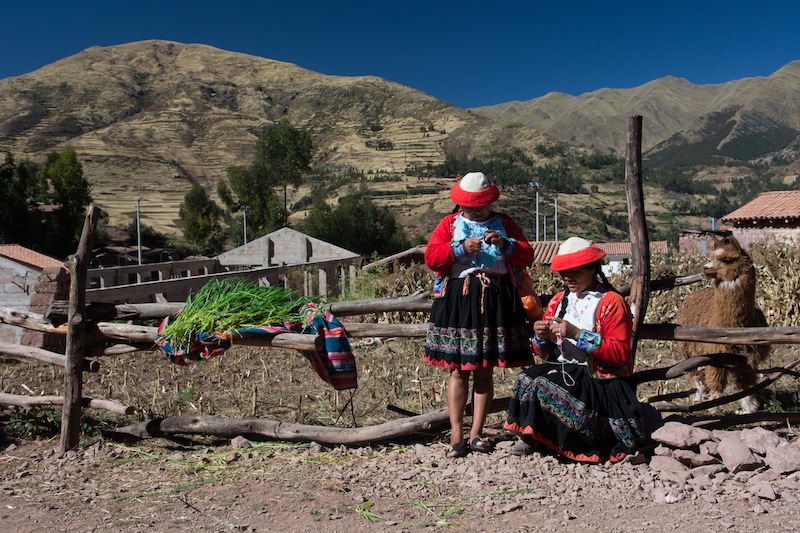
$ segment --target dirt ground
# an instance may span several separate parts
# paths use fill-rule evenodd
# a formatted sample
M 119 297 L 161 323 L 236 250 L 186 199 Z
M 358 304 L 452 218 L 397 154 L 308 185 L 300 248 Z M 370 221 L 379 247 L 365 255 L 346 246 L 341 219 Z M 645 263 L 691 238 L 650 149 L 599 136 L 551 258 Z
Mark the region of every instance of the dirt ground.
M 651 471 L 646 463 L 588 466 L 561 462 L 549 455 L 515 456 L 508 453 L 509 440 L 498 433 L 498 447 L 493 454 L 473 454 L 457 460 L 444 459 L 444 443 L 349 449 L 259 442 L 246 449 L 232 447 L 228 442 L 209 445 L 169 442 L 129 445 L 99 440 L 59 457 L 56 440 L 4 444 L 0 457 L 0 521 L 8 531 L 33 532 L 48 528 L 54 531 L 315 531 L 348 532 L 440 530 L 524 532 L 547 531 L 660 532 L 690 528 L 696 531 L 799 531 L 800 515 L 796 511 L 800 490 L 798 479 L 787 479 L 772 502 L 747 491 L 744 478 L 728 475 L 712 488 L 692 482 L 671 480 Z

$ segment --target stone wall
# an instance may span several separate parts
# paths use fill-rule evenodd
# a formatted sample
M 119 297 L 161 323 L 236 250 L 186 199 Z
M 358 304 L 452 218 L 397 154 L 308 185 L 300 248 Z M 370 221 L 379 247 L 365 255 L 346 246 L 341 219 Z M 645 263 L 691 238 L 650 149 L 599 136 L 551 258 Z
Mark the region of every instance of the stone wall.
M 40 275 L 39 270 L 0 256 L 0 306 L 19 312 L 26 312 L 29 308 L 30 302 L 35 293 L 35 286 Z M 19 344 L 22 336 L 23 329 L 13 325 L 0 324 L 0 341 L 12 344 Z
M 44 269 L 39 276 L 35 286 L 34 292 L 31 296 L 28 308 L 30 312 L 43 315 L 49 310 L 53 300 L 68 300 L 70 280 L 68 271 L 62 267 Z M 18 328 L 22 331 L 20 344 L 42 348 L 53 352 L 64 353 L 66 338 L 62 335 L 53 335 L 26 329 Z

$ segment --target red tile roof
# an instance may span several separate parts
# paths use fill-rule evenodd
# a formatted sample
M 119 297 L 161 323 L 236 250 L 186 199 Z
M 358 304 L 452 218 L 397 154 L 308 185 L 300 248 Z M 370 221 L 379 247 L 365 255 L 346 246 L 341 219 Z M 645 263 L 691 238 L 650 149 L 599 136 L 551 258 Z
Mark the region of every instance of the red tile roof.
M 63 266 L 64 262 L 54 258 L 15 244 L 0 244 L 0 256 L 40 269 Z
M 727 215 L 722 217 L 722 221 L 728 223 L 739 220 L 752 220 L 787 219 L 800 218 L 800 191 L 772 191 L 759 194 L 756 198 L 747 204 Z
M 604 250 L 607 255 L 617 255 L 632 256 L 632 243 L 628 242 L 617 242 L 615 243 L 597 243 L 597 246 Z M 654 241 L 650 243 L 650 253 L 655 254 L 666 255 L 668 251 L 668 241 Z
M 552 258 L 556 253 L 560 242 L 554 241 L 530 242 L 534 250 L 534 263 L 549 264 L 552 262 Z M 629 242 L 617 242 L 613 243 L 595 243 L 609 256 L 621 256 L 630 257 L 632 254 L 632 244 Z M 668 241 L 655 241 L 650 243 L 650 250 L 651 254 L 657 254 L 666 255 L 668 251 Z
M 533 248 L 534 254 L 533 264 L 550 264 L 553 257 L 557 251 L 559 245 L 559 241 L 531 241 L 530 243 Z

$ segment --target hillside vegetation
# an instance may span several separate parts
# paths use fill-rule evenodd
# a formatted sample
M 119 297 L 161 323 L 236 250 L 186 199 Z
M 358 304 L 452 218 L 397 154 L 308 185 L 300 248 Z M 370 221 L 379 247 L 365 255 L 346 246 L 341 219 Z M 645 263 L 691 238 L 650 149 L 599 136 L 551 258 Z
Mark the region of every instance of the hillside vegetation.
M 195 45 L 161 41 L 145 41 L 110 47 L 94 47 L 25 75 L 0 80 L 0 150 L 41 164 L 49 154 L 71 145 L 79 158 L 96 203 L 109 214 L 109 224 L 126 228 L 135 216 L 136 198 L 141 198 L 141 222 L 178 239 L 182 228 L 177 208 L 194 185 L 201 185 L 216 202 L 216 186 L 230 166 L 245 165 L 253 159 L 257 136 L 283 118 L 311 133 L 314 151 L 313 170 L 302 187 L 290 192 L 292 225 L 302 220 L 314 191 L 324 187 L 333 203 L 353 185 L 366 186 L 375 202 L 392 210 L 411 240 L 425 240 L 438 219 L 453 208 L 447 193 L 458 173 L 481 169 L 505 188 L 499 205 L 521 221 L 528 236 L 536 234 L 536 182 L 539 187 L 540 234 L 554 237 L 555 198 L 558 193 L 558 238 L 579 234 L 602 240 L 621 240 L 627 236 L 627 215 L 620 147 L 626 136 L 625 117 L 635 111 L 644 114 L 644 145 L 650 150 L 645 173 L 646 209 L 654 238 L 672 238 L 681 227 L 697 228 L 761 190 L 796 185 L 797 167 L 796 113 L 785 112 L 795 109 L 798 63 L 793 63 L 767 79 L 740 80 L 737 84 L 701 87 L 669 77 L 638 88 L 619 91 L 606 89 L 578 97 L 552 94 L 526 106 L 515 102 L 494 115 L 488 109 L 464 110 L 410 88 L 375 77 L 325 76 L 287 63 Z M 529 115 L 545 117 L 539 124 L 520 119 Z M 724 108 L 716 108 L 722 93 Z

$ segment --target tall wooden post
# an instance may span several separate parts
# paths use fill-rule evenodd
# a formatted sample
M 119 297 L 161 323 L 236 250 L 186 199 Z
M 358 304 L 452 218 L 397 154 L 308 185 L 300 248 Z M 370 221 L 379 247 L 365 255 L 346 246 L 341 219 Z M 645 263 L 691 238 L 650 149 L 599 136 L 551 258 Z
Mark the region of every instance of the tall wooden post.
M 81 427 L 82 399 L 82 378 L 86 323 L 85 309 L 88 261 L 94 235 L 101 210 L 92 204 L 88 208 L 78 248 L 75 254 L 70 256 L 66 263 L 70 276 L 70 284 L 65 361 L 64 390 L 64 400 L 62 412 L 60 449 L 62 453 L 75 448 L 79 443 Z
M 642 132 L 642 116 L 632 115 L 628 117 L 628 127 L 626 149 L 626 172 L 625 179 L 629 218 L 630 234 L 632 246 L 632 274 L 630 300 L 633 321 L 632 356 L 635 357 L 639 333 L 648 306 L 650 287 L 650 248 L 644 209 L 641 148 Z

